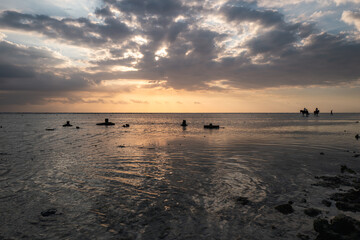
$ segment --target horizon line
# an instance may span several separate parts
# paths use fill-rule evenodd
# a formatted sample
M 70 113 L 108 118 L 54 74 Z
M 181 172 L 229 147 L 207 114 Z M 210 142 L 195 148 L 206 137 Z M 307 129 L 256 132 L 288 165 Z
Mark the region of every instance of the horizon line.
M 0 112 L 0 114 L 300 114 L 300 112 L 24 112 L 18 111 L 20 112 Z M 340 114 L 360 114 L 360 112 L 333 112 L 333 115 Z M 329 114 L 330 116 L 330 112 L 320 112 L 320 115 Z

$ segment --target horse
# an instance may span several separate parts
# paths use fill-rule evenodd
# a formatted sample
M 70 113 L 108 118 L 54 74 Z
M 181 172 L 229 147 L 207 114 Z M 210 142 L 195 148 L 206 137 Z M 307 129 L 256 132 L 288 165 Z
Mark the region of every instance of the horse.
M 314 116 L 318 116 L 320 111 L 319 110 L 317 107 L 316 110 L 314 112 Z
M 305 108 L 302 110 L 300 110 L 300 113 L 304 116 L 308 117 L 309 115 L 309 113 L 307 109 Z

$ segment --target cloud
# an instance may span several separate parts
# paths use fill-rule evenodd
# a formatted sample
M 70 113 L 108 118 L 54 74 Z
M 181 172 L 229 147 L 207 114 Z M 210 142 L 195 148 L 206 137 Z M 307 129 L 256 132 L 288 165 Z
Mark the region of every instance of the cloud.
M 342 15 L 341 20 L 350 25 L 354 25 L 357 29 L 359 32 L 360 30 L 360 11 L 344 11 Z
M 360 0 L 334 0 L 334 1 L 337 5 L 349 3 L 355 3 L 356 4 L 360 3 Z
M 290 86 L 335 85 L 357 81 L 360 77 L 360 43 L 353 40 L 345 33 L 332 34 L 322 31 L 313 23 L 290 20 L 281 12 L 273 9 L 259 7 L 257 2 L 235 1 L 214 1 L 208 6 L 201 1 L 190 2 L 177 0 L 164 1 L 160 0 L 104 0 L 101 8 L 97 8 L 90 18 L 63 18 L 12 11 L 3 11 L 0 15 L 0 28 L 39 33 L 50 39 L 71 45 L 82 46 L 94 54 L 80 62 L 86 67 L 70 66 L 66 58 L 49 48 L 29 47 L 5 41 L 5 36 L 0 37 L 0 90 L 8 92 L 9 101 L 16 101 L 16 94 L 26 92 L 24 96 L 25 102 L 30 102 L 30 93 L 38 94 L 38 99 L 43 99 L 47 96 L 69 96 L 70 92 L 94 89 L 101 91 L 109 91 L 115 87 L 106 87 L 106 81 L 123 79 L 132 80 L 153 80 L 160 84 L 146 84 L 142 88 L 172 88 L 193 91 L 201 90 L 222 91 L 228 89 L 262 89 L 271 87 Z M 359 29 L 359 13 L 355 11 L 343 11 L 342 21 L 354 25 Z M 145 104 L 149 102 L 131 99 L 128 103 Z M 224 82 L 221 88 L 208 83 Z M 317 11 L 313 17 L 319 17 L 326 13 Z M 87 104 L 92 100 L 76 100 Z M 299 1 L 290 1 L 294 4 Z
M 74 19 L 68 18 L 64 18 L 60 20 L 44 15 L 39 15 L 25 14 L 14 11 L 3 11 L 0 15 L 0 27 L 5 28 L 40 33 L 50 38 L 67 42 L 74 45 L 84 45 L 97 46 L 108 43 L 117 42 L 122 40 L 132 34 L 130 30 L 120 19 L 107 18 L 104 20 L 104 24 L 96 23 L 91 22 L 89 19 L 83 18 Z
M 32 103 L 36 104 L 42 102 L 45 97 L 57 96 L 61 93 L 77 91 L 87 89 L 92 85 L 91 81 L 85 78 L 83 74 L 76 69 L 58 67 L 66 61 L 56 53 L 45 48 L 33 47 L 28 47 L 21 45 L 11 43 L 4 40 L 0 42 L 0 91 L 3 91 L 1 100 L 3 104 L 8 103 Z
M 110 4 L 115 7 L 117 7 L 120 11 L 128 13 L 132 13 L 138 16 L 152 15 L 167 16 L 176 16 L 181 13 L 182 6 L 182 2 L 177 0 L 169 0 L 165 1 L 161 0 L 126 0 L 120 1 L 108 0 L 104 0 L 104 2 Z
M 141 104 L 148 104 L 148 102 L 146 101 L 136 100 L 132 99 L 130 100 L 132 103 Z
M 244 22 L 242 21 L 258 22 L 265 26 L 271 26 L 284 23 L 283 22 L 283 15 L 276 11 L 268 10 L 261 11 L 249 8 L 250 7 L 245 6 L 229 5 L 227 4 L 222 7 L 220 11 L 224 14 L 228 21 L 233 21 Z

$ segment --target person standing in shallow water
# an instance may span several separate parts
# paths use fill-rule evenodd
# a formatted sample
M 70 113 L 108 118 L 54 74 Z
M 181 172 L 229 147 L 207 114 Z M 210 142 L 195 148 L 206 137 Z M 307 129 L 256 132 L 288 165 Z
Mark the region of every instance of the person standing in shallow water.
M 331 110 L 330 114 L 333 115 L 333 110 Z

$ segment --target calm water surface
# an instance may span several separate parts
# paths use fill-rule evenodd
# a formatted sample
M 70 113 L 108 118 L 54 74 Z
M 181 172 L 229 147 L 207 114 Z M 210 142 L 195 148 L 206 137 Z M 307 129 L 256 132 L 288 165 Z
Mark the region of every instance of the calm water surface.
M 300 232 L 313 237 L 312 219 L 301 212 L 310 205 L 323 210 L 323 217 L 338 213 L 335 207 L 326 208 L 319 202 L 328 196 L 328 189 L 312 186 L 317 175 L 339 174 L 340 165 L 345 164 L 360 172 L 359 158 L 353 158 L 354 152 L 360 152 L 360 142 L 353 137 L 360 132 L 360 114 L 322 114 L 318 117 L 311 116 L 306 118 L 298 114 L 0 114 L 0 205 L 0 239 L 205 239 L 297 239 L 296 234 Z M 294 201 L 295 214 L 283 215 L 275 210 L 274 206 L 290 201 Z M 203 129 L 203 125 L 211 122 L 225 128 L 216 130 Z M 39 213 L 54 207 L 58 213 L 45 218 Z M 107 127 L 94 125 L 108 118 L 117 125 Z M 239 204 L 237 197 L 246 197 L 252 202 L 247 205 Z M 67 120 L 75 126 L 69 128 L 61 127 Z M 190 125 L 183 129 L 180 125 L 184 118 Z M 126 123 L 130 124 L 129 129 L 121 126 Z M 46 128 L 55 128 L 55 131 L 45 131 Z M 308 203 L 299 203 L 304 197 Z

